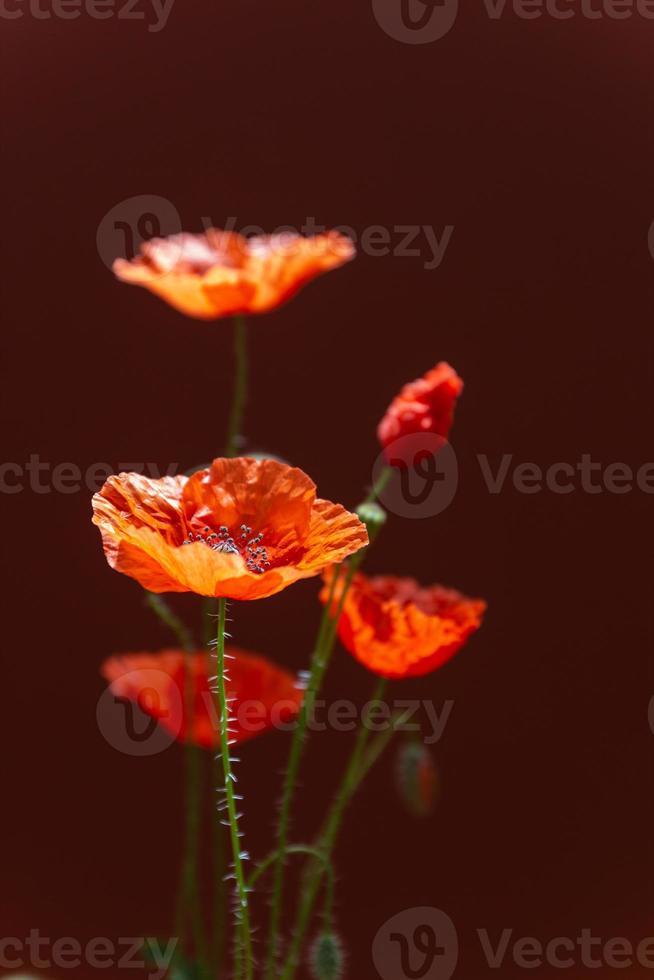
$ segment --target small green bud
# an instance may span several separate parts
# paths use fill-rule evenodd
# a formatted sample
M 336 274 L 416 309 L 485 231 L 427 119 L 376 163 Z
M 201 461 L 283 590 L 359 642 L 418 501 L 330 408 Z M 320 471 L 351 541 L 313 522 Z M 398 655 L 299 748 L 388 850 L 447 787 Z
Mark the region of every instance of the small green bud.
M 378 504 L 374 502 L 364 502 L 358 506 L 356 513 L 358 517 L 366 526 L 371 542 L 376 537 L 386 521 L 387 515 L 383 508 Z
M 312 980 L 339 980 L 343 977 L 344 957 L 343 946 L 339 937 L 332 933 L 322 933 L 317 936 L 311 948 L 309 965 Z
M 433 811 L 438 791 L 438 775 L 432 756 L 422 743 L 411 741 L 401 746 L 396 757 L 396 781 L 400 797 L 410 813 L 417 817 L 426 817 Z

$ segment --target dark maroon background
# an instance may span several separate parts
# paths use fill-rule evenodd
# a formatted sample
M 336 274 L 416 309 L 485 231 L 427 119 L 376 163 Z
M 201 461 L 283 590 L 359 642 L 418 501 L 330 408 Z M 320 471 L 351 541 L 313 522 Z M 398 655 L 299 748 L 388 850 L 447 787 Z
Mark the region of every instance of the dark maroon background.
M 405 815 L 393 794 L 389 765 L 382 763 L 350 813 L 339 849 L 338 921 L 350 954 L 350 978 L 372 979 L 371 941 L 384 920 L 405 908 L 434 904 L 454 918 L 462 946 L 458 976 L 471 980 L 486 975 L 474 929 L 514 927 L 516 935 L 576 937 L 584 925 L 603 937 L 651 934 L 652 738 L 646 719 L 651 685 L 651 498 L 641 494 L 489 494 L 478 471 L 477 452 L 547 465 L 591 453 L 596 461 L 639 465 L 651 457 L 652 262 L 646 236 L 653 219 L 652 61 L 654 21 L 488 19 L 479 3 L 461 12 L 453 32 L 436 43 L 413 47 L 390 39 L 375 22 L 369 3 L 177 2 L 165 30 L 153 35 L 141 22 L 3 20 L 2 101 L 7 152 L 3 208 L 5 460 L 25 463 L 32 452 L 48 463 L 149 460 L 187 468 L 220 451 L 230 393 L 230 326 L 188 321 L 145 292 L 118 284 L 98 256 L 95 233 L 105 212 L 132 195 L 159 194 L 173 202 L 188 230 L 200 230 L 202 216 L 271 228 L 314 216 L 320 224 L 456 226 L 442 267 L 426 272 L 419 258 L 365 257 L 313 284 L 288 306 L 251 324 L 252 388 L 246 424 L 251 446 L 269 448 L 306 469 L 326 496 L 354 506 L 363 494 L 377 451 L 374 425 L 397 388 L 444 357 L 467 382 L 452 436 L 462 473 L 453 505 L 434 521 L 391 520 L 370 559 L 370 568 L 441 581 L 488 599 L 488 620 L 468 649 L 442 671 L 397 693 L 456 703 L 436 755 L 445 791 L 437 814 L 420 824 Z M 2 496 L 4 548 L 2 934 L 117 938 L 170 930 L 181 831 L 180 750 L 142 761 L 114 752 L 97 730 L 98 664 L 113 651 L 159 648 L 168 638 L 145 609 L 136 583 L 108 570 L 90 516 L 90 494 L 35 493 Z M 234 611 L 237 642 L 298 668 L 306 663 L 318 615 L 316 582 Z M 267 852 L 288 738 L 276 733 L 246 747 L 241 773 L 248 800 L 247 840 L 256 855 Z M 312 741 L 295 837 L 310 836 L 333 792 L 349 748 L 349 736 L 334 734 Z M 328 686 L 330 695 L 365 699 L 372 679 L 340 650 Z M 508 963 L 501 976 L 524 975 Z

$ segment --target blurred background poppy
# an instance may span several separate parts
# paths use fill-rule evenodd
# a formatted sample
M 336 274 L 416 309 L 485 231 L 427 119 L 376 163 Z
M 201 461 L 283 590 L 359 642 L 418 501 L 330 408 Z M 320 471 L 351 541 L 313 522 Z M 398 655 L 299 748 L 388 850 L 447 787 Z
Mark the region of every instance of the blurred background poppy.
M 171 927 L 181 834 L 181 746 L 146 758 L 126 756 L 106 741 L 96 719 L 101 662 L 115 651 L 164 648 L 171 639 L 146 610 L 136 583 L 109 572 L 90 521 L 90 493 L 62 463 L 88 474 L 97 464 L 188 468 L 207 461 L 222 445 L 230 395 L 231 331 L 227 322 L 191 322 L 147 293 L 115 281 L 110 261 L 130 250 L 129 235 L 157 233 L 148 214 L 193 232 L 215 226 L 349 226 L 368 242 L 355 261 L 310 285 L 286 307 L 250 322 L 251 390 L 246 426 L 251 448 L 273 451 L 312 474 L 322 495 L 353 507 L 371 478 L 378 421 L 400 386 L 446 359 L 466 381 L 452 434 L 459 480 L 452 503 L 434 518 L 391 518 L 370 557 L 369 570 L 443 582 L 489 602 L 484 625 L 465 650 L 436 674 L 398 687 L 399 696 L 455 702 L 442 739 L 432 748 L 440 777 L 435 813 L 417 822 L 396 794 L 393 759 L 381 763 L 351 810 L 337 856 L 340 874 L 337 913 L 353 978 L 376 977 L 370 951 L 379 927 L 402 910 L 431 905 L 449 914 L 460 936 L 459 976 L 477 980 L 487 969 L 476 933 L 575 937 L 584 926 L 605 937 L 651 933 L 652 741 L 647 712 L 651 692 L 651 550 L 644 541 L 653 499 L 640 491 L 589 493 L 515 490 L 513 466 L 622 462 L 635 469 L 651 458 L 652 253 L 652 21 L 626 19 L 490 18 L 481 3 L 461 10 L 453 30 L 435 43 L 405 44 L 384 32 L 369 4 L 216 3 L 175 3 L 163 29 L 151 32 L 144 20 L 21 16 L 2 24 L 2 109 L 6 139 L 2 249 L 4 280 L 4 494 L 4 783 L 1 915 L 3 936 L 119 937 L 166 933 Z M 237 612 L 233 640 L 295 670 L 305 666 L 320 611 L 315 580 Z M 267 851 L 289 736 L 275 732 L 244 746 L 240 781 L 252 805 L 245 826 L 249 851 Z M 349 749 L 349 735 L 330 731 L 311 743 L 295 839 L 311 836 L 333 792 Z M 327 682 L 329 697 L 365 700 L 372 678 L 342 651 Z M 489 493 L 478 455 L 496 472 L 505 453 L 513 458 L 501 493 Z M 440 265 L 427 227 L 446 245 Z M 503 978 L 525 974 L 507 957 Z M 129 977 L 130 970 L 109 968 L 104 977 Z M 94 976 L 88 965 L 65 975 Z

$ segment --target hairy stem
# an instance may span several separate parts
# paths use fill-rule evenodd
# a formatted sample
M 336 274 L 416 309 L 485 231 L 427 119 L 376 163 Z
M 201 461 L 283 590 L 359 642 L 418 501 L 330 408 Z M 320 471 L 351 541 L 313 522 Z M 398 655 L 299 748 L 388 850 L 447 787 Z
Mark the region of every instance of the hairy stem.
M 382 678 L 377 682 L 372 698 L 366 707 L 356 741 L 337 795 L 328 814 L 320 840 L 318 844 L 318 849 L 326 860 L 330 860 L 346 807 L 360 782 L 359 777 L 370 732 L 369 727 L 371 705 L 383 698 L 388 682 Z M 293 933 L 291 947 L 281 975 L 281 980 L 292 980 L 298 966 L 303 941 L 306 934 L 322 877 L 322 868 L 315 864 L 305 883 Z
M 277 842 L 274 877 L 266 962 L 266 978 L 273 980 L 277 955 L 277 944 L 283 904 L 285 861 L 287 850 L 291 811 L 299 769 L 305 743 L 309 716 L 321 687 L 333 649 L 337 624 L 341 614 L 346 595 L 354 575 L 363 558 L 363 551 L 359 551 L 351 561 L 346 572 L 342 592 L 335 615 L 331 618 L 331 611 L 336 584 L 343 566 L 339 566 L 334 572 L 329 597 L 324 609 L 312 660 L 306 692 L 293 736 L 288 764 L 283 787 L 277 832 Z
M 221 971 L 226 949 L 227 884 L 225 880 L 226 864 L 226 829 L 219 820 L 214 820 L 211 846 L 213 862 L 213 924 L 212 961 L 214 965 L 214 975 Z M 209 648 L 215 629 L 213 620 L 217 615 L 217 599 L 207 597 L 202 600 L 202 636 L 205 647 Z M 220 754 L 212 754 L 210 758 L 211 767 L 215 767 L 215 785 L 220 785 L 222 781 L 222 759 Z
M 312 846 L 299 844 L 286 846 L 286 855 L 298 854 L 309 855 L 321 864 L 328 879 L 328 896 L 326 904 L 330 910 L 333 901 L 334 879 L 334 872 L 331 863 L 318 848 Z M 278 856 L 276 851 L 273 851 L 256 867 L 248 880 L 248 890 L 252 891 L 259 880 L 273 864 Z
M 218 622 L 216 644 L 216 702 L 219 718 L 221 752 L 224 782 L 227 821 L 231 843 L 238 910 L 237 914 L 240 936 L 237 940 L 237 948 L 242 949 L 245 976 L 246 980 L 252 980 L 253 964 L 248 894 L 245 879 L 238 827 L 238 819 L 234 789 L 236 780 L 232 770 L 232 761 L 230 756 L 229 707 L 227 699 L 225 673 L 225 641 L 226 599 L 220 598 L 218 604 Z

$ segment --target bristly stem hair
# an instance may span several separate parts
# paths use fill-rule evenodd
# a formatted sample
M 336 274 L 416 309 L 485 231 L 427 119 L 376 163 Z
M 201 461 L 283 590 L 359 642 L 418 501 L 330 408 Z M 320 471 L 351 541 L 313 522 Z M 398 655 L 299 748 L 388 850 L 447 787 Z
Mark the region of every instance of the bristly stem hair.
M 252 980 L 253 972 L 253 962 L 248 893 L 245 877 L 243 863 L 246 856 L 241 852 L 235 791 L 236 778 L 233 772 L 230 752 L 229 705 L 226 692 L 225 645 L 226 598 L 220 598 L 218 602 L 218 621 L 216 643 L 216 682 L 215 691 L 216 705 L 219 719 L 221 755 L 223 768 L 225 800 L 225 810 L 231 843 L 237 907 L 236 911 L 238 928 L 237 943 L 237 955 L 244 968 L 244 980 Z
M 346 568 L 342 591 L 335 614 L 330 616 L 337 582 L 344 568 L 343 564 L 334 570 L 328 599 L 325 605 L 313 656 L 305 695 L 293 736 L 289 760 L 284 782 L 278 823 L 271 910 L 266 957 L 266 980 L 275 980 L 275 969 L 278 952 L 277 948 L 283 903 L 285 867 L 287 852 L 291 810 L 301 761 L 305 743 L 309 714 L 312 710 L 321 687 L 333 650 L 337 626 L 346 596 L 355 573 L 362 561 L 366 549 L 362 549 L 350 561 Z
M 328 814 L 324 828 L 317 844 L 317 849 L 321 856 L 321 862 L 313 861 L 313 866 L 303 889 L 289 954 L 281 974 L 282 980 L 292 980 L 298 965 L 303 940 L 310 922 L 311 915 L 323 874 L 325 865 L 330 863 L 332 855 L 345 810 L 360 782 L 364 761 L 364 755 L 370 734 L 370 716 L 374 705 L 383 699 L 387 685 L 387 680 L 381 677 L 377 682 L 371 698 L 366 707 L 352 753 L 336 797 Z

